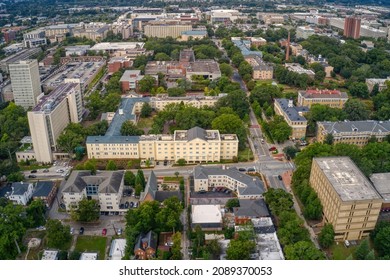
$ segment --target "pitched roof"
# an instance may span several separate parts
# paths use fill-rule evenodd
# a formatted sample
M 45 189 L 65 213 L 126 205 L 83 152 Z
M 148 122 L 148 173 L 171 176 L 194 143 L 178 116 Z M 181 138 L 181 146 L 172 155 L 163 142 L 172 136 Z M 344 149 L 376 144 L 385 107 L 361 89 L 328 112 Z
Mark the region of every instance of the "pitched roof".
M 360 133 L 365 132 L 382 133 L 386 133 L 390 132 L 390 121 L 381 121 L 367 120 L 365 121 L 349 121 L 327 122 L 318 122 L 318 124 L 323 126 L 327 133 L 331 133 L 335 134 L 340 133 L 345 133 L 358 132 Z
M 142 245 L 145 241 L 148 245 L 147 246 L 156 250 L 157 246 L 157 235 L 153 231 L 149 231 L 149 232 L 145 234 L 141 233 L 137 238 L 134 249 L 134 251 L 139 249 L 144 250 L 144 249 L 142 246 Z
M 187 131 L 188 136 L 188 140 L 190 141 L 198 138 L 201 139 L 206 140 L 206 130 L 203 129 L 199 127 L 193 127 Z
M 13 187 L 12 195 L 21 195 L 25 194 L 28 190 L 30 183 L 24 182 L 16 182 L 12 183 L 12 189 Z
M 269 216 L 269 212 L 265 203 L 263 199 L 254 200 L 240 199 L 239 201 L 240 203 L 240 207 L 235 208 L 235 216 L 242 216 L 254 218 L 264 217 Z
M 145 198 L 147 194 L 149 194 L 151 195 L 153 199 L 155 199 L 157 190 L 158 190 L 158 186 L 157 179 L 154 173 L 154 171 L 151 171 L 151 173 L 146 184 L 144 192 L 142 192 L 140 201 L 141 200 L 142 202 Z
M 33 197 L 45 197 L 49 195 L 54 187 L 55 183 L 52 181 L 39 181 L 36 185 L 34 193 L 33 192 Z

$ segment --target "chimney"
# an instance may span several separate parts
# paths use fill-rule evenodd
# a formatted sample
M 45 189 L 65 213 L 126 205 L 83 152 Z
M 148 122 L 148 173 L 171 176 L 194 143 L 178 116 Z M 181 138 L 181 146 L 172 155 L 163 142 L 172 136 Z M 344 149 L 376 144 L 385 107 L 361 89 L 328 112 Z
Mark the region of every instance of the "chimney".
M 286 50 L 286 58 L 285 56 L 286 63 L 289 59 L 290 45 L 290 32 L 288 32 L 288 36 Z
M 288 107 L 290 108 L 294 107 L 293 102 L 292 98 L 291 100 L 290 98 L 288 102 Z

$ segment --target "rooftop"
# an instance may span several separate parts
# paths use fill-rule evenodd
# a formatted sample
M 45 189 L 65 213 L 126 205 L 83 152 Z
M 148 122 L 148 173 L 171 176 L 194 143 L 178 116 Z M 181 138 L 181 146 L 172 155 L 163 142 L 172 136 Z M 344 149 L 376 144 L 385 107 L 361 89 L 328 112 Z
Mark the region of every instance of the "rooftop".
M 371 183 L 349 157 L 324 157 L 313 159 L 318 165 L 342 201 L 370 200 L 375 199 L 381 199 L 381 196 L 377 192 Z
M 240 199 L 239 201 L 240 205 L 234 212 L 235 216 L 240 216 L 256 218 L 269 216 L 269 212 L 265 203 L 263 199 L 252 200 L 244 199 Z
M 329 99 L 334 98 L 339 98 L 348 99 L 348 94 L 345 92 L 341 92 L 337 90 L 320 90 L 316 89 L 318 90 L 313 90 L 299 91 L 298 94 L 306 98 L 320 98 L 324 99 L 329 98 Z
M 220 140 L 220 135 L 218 130 L 206 130 L 202 128 L 198 127 L 194 127 L 188 130 L 176 130 L 174 133 L 174 137 L 175 141 L 191 141 L 195 139 L 201 139 L 206 141 L 213 140 Z
M 292 101 L 288 102 L 290 101 L 286 99 L 275 99 L 275 102 L 278 103 L 280 107 L 288 117 L 291 121 L 306 121 L 306 118 L 300 114 L 302 114 L 307 113 L 309 110 L 309 108 L 305 106 L 293 106 L 295 105 L 289 106 L 289 105 Z
M 31 185 L 31 183 L 25 182 L 15 182 L 13 183 L 12 184 L 12 195 L 24 195 L 28 190 L 29 185 Z
M 109 256 L 111 260 L 121 260 L 125 253 L 126 241 L 126 239 L 114 239 L 111 244 L 110 250 L 109 252 Z
M 219 65 L 216 61 L 209 59 L 205 59 L 203 60 L 197 60 L 191 63 L 190 64 L 187 68 L 187 73 L 205 72 L 210 73 L 214 73 L 218 74 L 222 73 L 220 71 Z
M 335 134 L 342 133 L 346 133 L 348 134 L 352 132 L 361 133 L 390 133 L 390 121 L 383 121 L 367 120 L 365 121 L 349 121 L 327 122 L 318 122 L 318 126 L 322 125 L 324 129 L 324 133 L 328 134 L 329 133 Z
M 207 35 L 207 31 L 203 30 L 190 30 L 188 31 L 184 31 L 183 30 L 182 35 L 195 36 L 205 36 Z
M 201 224 L 208 223 L 212 224 L 217 223 L 222 223 L 222 215 L 220 205 L 192 205 L 192 223 L 197 224 Z
M 50 94 L 46 95 L 45 95 L 41 98 L 39 103 L 34 107 L 32 111 L 35 112 L 45 113 L 47 114 L 52 112 L 68 95 L 72 90 L 76 90 L 78 84 L 74 83 L 63 83 L 53 90 Z
M 99 43 L 94 45 L 91 49 L 92 50 L 98 51 L 101 50 L 107 51 L 122 50 L 129 50 L 143 48 L 143 47 L 145 43 L 139 42 L 102 42 L 104 43 Z
M 375 173 L 377 174 L 372 174 L 370 177 L 370 179 L 373 184 L 375 188 L 382 197 L 383 198 L 385 202 L 389 203 L 390 201 L 390 173 Z
M 300 64 L 294 63 L 285 63 L 285 67 L 290 71 L 295 72 L 299 74 L 306 74 L 310 76 L 314 76 L 315 74 L 312 70 L 303 68 Z
M 45 250 L 43 251 L 42 260 L 57 260 L 58 251 L 56 250 Z
M 97 253 L 93 253 L 83 252 L 80 257 L 80 260 L 89 260 L 87 261 L 93 260 L 97 260 L 97 255 L 98 257 Z
M 259 260 L 284 260 L 284 255 L 277 236 L 274 226 L 270 217 L 264 217 L 257 219 L 251 219 L 254 226 L 254 229 L 257 235 L 257 248 L 259 248 Z
M 33 197 L 45 197 L 49 195 L 54 187 L 55 183 L 52 181 L 40 181 L 38 182 L 37 182 L 33 195 Z
M 261 57 L 262 57 L 262 52 L 260 51 L 251 51 L 250 48 L 251 42 L 248 40 L 232 40 L 235 46 L 239 48 L 241 52 L 244 57 L 250 55 L 255 55 Z

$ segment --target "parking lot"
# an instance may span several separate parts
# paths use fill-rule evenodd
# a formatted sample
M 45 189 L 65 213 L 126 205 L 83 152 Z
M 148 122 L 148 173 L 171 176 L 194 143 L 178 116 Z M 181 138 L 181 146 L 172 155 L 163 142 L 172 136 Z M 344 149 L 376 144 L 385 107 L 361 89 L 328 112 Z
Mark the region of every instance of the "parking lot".
M 69 175 L 71 170 L 72 166 L 69 165 L 69 160 L 66 160 L 62 161 L 56 161 L 54 162 L 52 167 L 39 169 L 25 171 L 23 172 L 25 177 L 25 178 L 32 179 L 41 179 L 57 177 L 65 177 Z

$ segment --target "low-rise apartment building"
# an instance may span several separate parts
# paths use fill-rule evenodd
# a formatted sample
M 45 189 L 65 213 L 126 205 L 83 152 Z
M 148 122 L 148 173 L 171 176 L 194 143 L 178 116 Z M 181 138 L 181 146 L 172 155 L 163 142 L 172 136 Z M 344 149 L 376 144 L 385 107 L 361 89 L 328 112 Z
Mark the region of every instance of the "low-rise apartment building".
M 299 106 L 306 106 L 310 108 L 313 104 L 320 104 L 329 106 L 329 107 L 342 109 L 344 105 L 348 99 L 348 94 L 345 92 L 341 92 L 337 90 L 319 90 L 317 89 L 315 90 L 298 91 L 298 102 L 297 102 Z
M 253 69 L 252 78 L 256 80 L 269 80 L 273 79 L 273 66 L 269 64 L 264 62 L 259 56 L 248 56 L 244 59 L 252 66 Z
M 166 94 L 160 94 L 155 97 L 151 97 L 149 103 L 153 109 L 159 111 L 164 110 L 165 107 L 170 104 L 182 104 L 190 106 L 197 108 L 201 108 L 205 106 L 211 107 L 215 106 L 215 105 L 220 98 L 227 94 L 220 94 L 217 96 L 196 96 L 174 97 L 170 97 Z
M 292 139 L 298 139 L 305 138 L 306 135 L 307 121 L 303 114 L 308 112 L 309 108 L 305 106 L 294 106 L 293 100 L 281 99 L 275 99 L 274 106 L 275 113 L 283 117 L 287 123 L 292 129 Z
M 313 70 L 303 68 L 300 64 L 294 63 L 285 63 L 285 65 L 286 69 L 292 72 L 294 72 L 300 74 L 306 74 L 310 77 L 314 79 L 315 74 Z
M 99 172 L 95 175 L 91 175 L 91 171 L 82 171 L 76 170 L 72 172 L 67 181 L 62 192 L 63 196 L 63 199 L 67 212 L 78 207 L 78 203 L 84 198 L 97 200 L 99 202 L 101 214 L 124 214 L 128 209 L 121 209 L 121 199 L 123 194 L 124 182 L 124 171 L 105 171 Z
M 387 83 L 390 82 L 390 77 L 386 78 L 388 79 L 373 79 L 375 78 L 370 79 L 366 79 L 366 84 L 368 88 L 369 92 L 373 92 L 371 91 L 373 90 L 375 85 L 378 85 L 378 91 L 383 91 L 381 90 L 387 89 Z
M 196 166 L 193 173 L 194 179 L 194 190 L 195 192 L 212 190 L 213 188 L 222 187 L 229 189 L 237 193 L 237 197 L 240 199 L 261 199 L 263 194 L 265 191 L 264 183 L 257 177 L 244 174 L 235 168 L 230 168 L 228 169 L 224 167 L 220 168 L 200 166 Z
M 324 142 L 328 134 L 331 134 L 333 137 L 333 144 L 342 143 L 353 144 L 361 147 L 367 144 L 373 136 L 380 142 L 384 140 L 386 136 L 390 135 L 390 121 L 382 121 L 369 120 L 365 121 L 349 121 L 327 122 L 317 122 L 317 142 Z
M 380 212 L 383 200 L 370 182 L 353 162 L 349 157 L 325 157 L 313 159 L 310 177 L 310 184 L 316 192 L 323 206 L 324 222 L 332 224 L 335 232 L 335 240 L 339 241 L 350 240 L 359 240 L 368 236 L 370 232 L 374 229 Z

